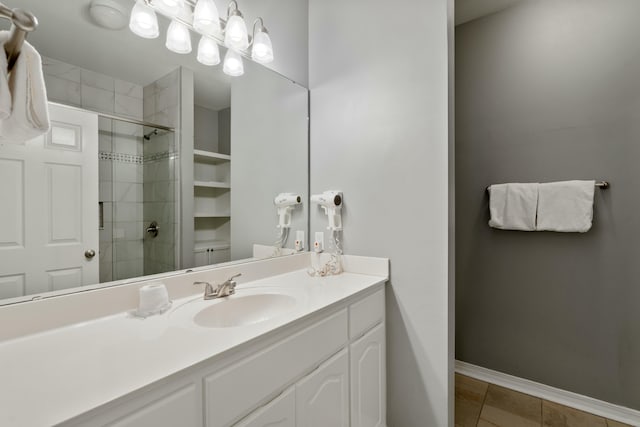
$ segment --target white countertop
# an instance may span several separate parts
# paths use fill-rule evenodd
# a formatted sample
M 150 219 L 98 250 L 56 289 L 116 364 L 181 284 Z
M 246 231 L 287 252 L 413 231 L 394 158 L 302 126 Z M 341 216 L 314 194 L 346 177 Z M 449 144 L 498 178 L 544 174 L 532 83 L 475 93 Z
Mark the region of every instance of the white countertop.
M 346 272 L 340 275 L 321 278 L 310 277 L 304 269 L 291 272 L 238 284 L 235 294 L 240 296 L 256 287 L 267 287 L 289 288 L 298 300 L 295 307 L 278 317 L 248 326 L 225 328 L 202 328 L 190 322 L 191 316 L 184 317 L 184 304 L 199 298 L 195 295 L 175 300 L 171 309 L 165 314 L 142 319 L 133 317 L 129 312 L 121 312 L 97 319 L 0 342 L 0 426 L 47 426 L 65 421 L 203 361 L 214 358 L 251 340 L 387 281 L 387 277 Z

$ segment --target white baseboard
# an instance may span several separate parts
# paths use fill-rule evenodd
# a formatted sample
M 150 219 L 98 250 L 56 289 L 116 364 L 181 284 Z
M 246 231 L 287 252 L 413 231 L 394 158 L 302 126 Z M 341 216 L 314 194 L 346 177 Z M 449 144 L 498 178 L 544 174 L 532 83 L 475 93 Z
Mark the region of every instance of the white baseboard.
M 624 407 L 589 397 L 535 382 L 456 360 L 455 369 L 457 373 L 483 381 L 501 386 L 540 398 L 597 415 L 634 426 L 640 426 L 640 411 Z

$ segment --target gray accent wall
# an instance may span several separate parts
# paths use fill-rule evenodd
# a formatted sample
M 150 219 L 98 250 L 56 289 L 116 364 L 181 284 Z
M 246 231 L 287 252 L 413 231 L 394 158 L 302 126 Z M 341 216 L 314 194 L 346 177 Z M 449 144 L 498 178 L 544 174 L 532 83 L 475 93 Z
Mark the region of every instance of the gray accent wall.
M 329 190 L 344 191 L 344 253 L 391 258 L 391 276 L 387 291 L 387 345 L 388 425 L 396 427 L 453 426 L 450 414 L 452 393 L 450 364 L 452 356 L 449 339 L 451 301 L 448 292 L 447 262 L 448 258 L 448 52 L 447 19 L 449 7 L 447 0 L 389 2 L 377 0 L 311 0 L 309 4 L 311 119 L 311 194 Z M 311 206 L 311 232 L 326 231 L 327 218 L 317 206 Z
M 535 0 L 456 28 L 456 264 L 456 356 L 460 360 L 635 409 L 640 409 L 640 220 L 639 208 L 640 162 L 640 3 L 633 0 Z M 594 227 L 586 234 L 530 233 L 494 230 L 488 227 L 488 200 L 484 187 L 499 182 L 542 182 L 569 179 L 604 179 L 612 182 L 611 190 L 596 190 Z

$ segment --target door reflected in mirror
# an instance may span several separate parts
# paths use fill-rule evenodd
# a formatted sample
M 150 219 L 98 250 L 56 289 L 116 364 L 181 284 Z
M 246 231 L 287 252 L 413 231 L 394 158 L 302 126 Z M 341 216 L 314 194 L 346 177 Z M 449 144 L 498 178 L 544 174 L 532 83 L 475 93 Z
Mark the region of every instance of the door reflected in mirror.
M 223 73 L 222 66 L 204 67 L 193 55 L 178 55 L 165 49 L 163 37 L 152 40 L 137 37 L 127 28 L 111 30 L 99 27 L 88 13 L 90 1 L 55 4 L 33 0 L 22 0 L 6 5 L 31 11 L 41 24 L 27 39 L 40 52 L 53 125 L 50 133 L 39 139 L 0 145 L 0 194 L 7 203 L 0 216 L 0 304 L 17 302 L 50 292 L 65 293 L 155 274 L 178 274 L 186 269 L 219 263 L 295 253 L 293 237 L 298 230 L 308 234 L 308 89 L 261 65 L 244 58 L 244 76 L 231 78 Z M 274 199 L 280 193 L 300 194 L 301 204 L 290 209 L 290 227 L 280 227 Z M 159 32 L 164 37 L 169 21 L 159 15 Z M 243 2 L 243 12 L 250 14 L 256 0 Z M 129 0 L 117 0 L 129 11 L 135 3 Z

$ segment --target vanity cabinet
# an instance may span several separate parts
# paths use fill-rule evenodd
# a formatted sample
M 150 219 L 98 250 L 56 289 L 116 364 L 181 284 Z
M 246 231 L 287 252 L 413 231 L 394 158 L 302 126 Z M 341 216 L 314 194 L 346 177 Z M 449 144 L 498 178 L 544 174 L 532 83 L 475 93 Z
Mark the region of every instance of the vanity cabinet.
M 123 397 L 64 424 L 70 426 L 162 427 L 167 426 L 248 427 L 382 427 L 386 425 L 385 333 L 384 288 L 380 287 L 368 296 L 356 298 L 297 321 L 231 354 L 217 358 L 181 373 L 177 373 L 156 384 Z

